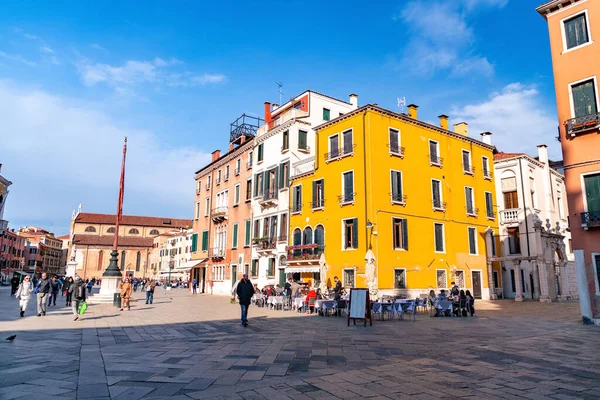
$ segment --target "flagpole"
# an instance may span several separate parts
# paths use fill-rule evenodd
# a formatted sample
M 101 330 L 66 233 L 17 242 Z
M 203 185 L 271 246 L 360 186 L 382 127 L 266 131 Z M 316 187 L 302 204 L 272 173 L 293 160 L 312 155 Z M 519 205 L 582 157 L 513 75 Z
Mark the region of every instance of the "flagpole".
M 115 230 L 113 244 L 113 248 L 111 254 L 110 262 L 107 268 L 103 274 L 103 281 L 107 278 L 121 278 L 122 274 L 118 266 L 118 244 L 119 226 L 122 219 L 122 211 L 124 192 L 125 170 L 125 166 L 127 147 L 127 137 L 125 137 L 123 149 L 122 163 L 121 170 L 119 191 L 118 204 L 115 225 Z

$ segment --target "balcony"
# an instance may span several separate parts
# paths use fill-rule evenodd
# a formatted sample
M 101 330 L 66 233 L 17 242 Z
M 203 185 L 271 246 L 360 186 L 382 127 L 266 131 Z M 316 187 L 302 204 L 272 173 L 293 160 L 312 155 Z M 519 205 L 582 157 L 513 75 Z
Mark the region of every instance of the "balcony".
M 466 215 L 469 216 L 473 217 L 477 217 L 479 213 L 479 209 L 478 208 L 470 207 L 466 207 Z
M 466 174 L 470 175 L 474 175 L 475 168 L 472 165 L 468 164 L 463 164 L 463 173 Z
M 272 238 L 268 237 L 264 237 L 262 238 L 258 238 L 254 239 L 254 246 L 257 251 L 266 251 L 268 252 L 273 250 L 276 249 L 276 245 L 277 243 L 274 237 Z
M 259 204 L 264 207 L 277 204 L 278 200 L 278 190 L 270 190 L 272 191 L 265 192 L 259 200 Z
M 209 257 L 212 259 L 222 259 L 225 257 L 226 251 L 224 248 L 213 248 L 209 249 Z
M 600 211 L 593 211 L 591 212 L 585 212 L 581 213 L 581 218 L 582 226 L 586 231 L 590 228 L 600 228 Z
M 290 179 L 294 179 L 309 173 L 313 172 L 315 168 L 315 157 L 313 156 L 303 160 L 292 164 L 292 171 Z
M 520 223 L 520 219 L 519 217 L 521 213 L 522 212 L 520 208 L 512 208 L 514 209 L 510 209 L 502 210 L 500 212 L 500 222 L 503 224 L 516 224 Z
M 565 123 L 567 137 L 574 138 L 577 134 L 596 129 L 600 128 L 600 113 L 595 113 L 582 116 L 567 120 Z
M 338 196 L 338 200 L 341 206 L 348 204 L 354 204 L 356 196 L 356 192 L 348 192 Z
M 290 212 L 293 214 L 297 214 L 302 212 L 302 204 L 293 204 L 291 208 L 290 207 Z
M 433 210 L 436 211 L 440 211 L 445 212 L 447 204 L 446 202 L 443 202 L 439 199 L 433 199 L 432 202 Z
M 432 166 L 436 166 L 441 168 L 443 165 L 443 158 L 439 157 L 436 155 L 430 155 L 429 158 L 431 167 Z
M 354 154 L 354 150 L 356 146 L 357 145 L 348 145 L 341 148 L 332 150 L 328 153 L 324 153 L 326 154 L 324 156 L 327 163 L 331 161 L 337 160 Z
M 287 260 L 290 265 L 306 263 L 313 264 L 317 264 L 320 259 L 321 255 L 324 251 L 325 246 L 316 244 L 308 244 L 304 245 L 295 245 L 286 247 L 287 255 Z
M 320 199 L 316 199 L 316 202 L 311 202 L 311 206 L 312 210 L 314 210 L 323 209 L 325 200 L 322 198 L 318 198 Z
M 402 158 L 404 157 L 405 148 L 397 145 L 388 145 L 389 147 L 389 152 L 390 156 L 396 156 Z
M 211 215 L 212 221 L 216 223 L 221 222 L 227 219 L 228 207 L 226 206 L 220 206 L 222 207 L 218 207 L 211 210 Z
M 391 199 L 391 201 L 393 204 L 406 205 L 406 201 L 407 197 L 406 195 L 399 193 L 390 193 Z

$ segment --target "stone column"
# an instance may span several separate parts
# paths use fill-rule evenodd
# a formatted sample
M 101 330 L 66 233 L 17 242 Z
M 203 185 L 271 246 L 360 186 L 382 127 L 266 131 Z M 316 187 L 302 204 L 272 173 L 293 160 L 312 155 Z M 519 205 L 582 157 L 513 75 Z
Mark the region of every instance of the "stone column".
M 539 270 L 537 261 L 531 261 L 532 265 L 533 277 L 534 289 L 533 287 L 534 292 L 538 295 L 538 298 L 541 298 L 540 287 L 540 281 Z
M 488 297 L 492 300 L 497 300 L 497 296 L 493 279 L 493 263 L 490 261 L 487 262 L 488 276 L 489 287 L 490 297 Z
M 524 300 L 522 283 L 521 270 L 520 266 L 521 260 L 514 260 L 513 263 L 515 274 L 515 282 L 516 290 L 515 301 L 522 301 Z
M 584 257 L 584 250 L 574 250 L 576 272 L 577 276 L 577 281 L 580 300 L 580 307 L 582 318 L 584 324 L 594 324 L 594 317 L 591 302 L 591 296 L 593 296 L 593 292 L 591 292 L 593 286 L 589 284 L 587 270 Z
M 550 294 L 548 284 L 549 286 L 549 278 L 548 274 L 549 272 L 554 275 L 554 269 L 548 266 L 547 260 L 543 260 L 541 265 L 539 267 L 540 292 L 540 302 L 551 302 Z M 554 279 L 551 280 L 554 282 Z

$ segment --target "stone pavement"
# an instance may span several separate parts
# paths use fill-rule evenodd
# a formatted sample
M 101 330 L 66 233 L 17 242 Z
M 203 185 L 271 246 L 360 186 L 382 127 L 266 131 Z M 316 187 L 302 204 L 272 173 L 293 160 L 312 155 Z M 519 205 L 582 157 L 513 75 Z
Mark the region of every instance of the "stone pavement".
M 146 305 L 141 301 L 132 302 L 132 311 L 120 312 L 113 306 L 92 305 L 82 321 L 73 322 L 70 310 L 64 307 L 49 308 L 47 317 L 35 317 L 35 304 L 30 304 L 27 317 L 18 318 L 18 301 L 9 298 L 9 290 L 1 289 L 0 295 L 0 355 L 0 399 L 157 399 L 161 398 L 182 399 L 311 399 L 342 398 L 403 399 L 498 398 L 521 399 L 600 399 L 600 328 L 579 325 L 578 303 L 544 304 L 534 302 L 516 303 L 508 301 L 479 302 L 475 318 L 432 318 L 419 314 L 416 321 L 375 321 L 372 327 L 346 326 L 346 318 L 310 316 L 250 307 L 250 327 L 244 328 L 239 325 L 239 307 L 220 296 L 191 296 L 185 290 L 157 291 L 154 305 Z M 12 334 L 19 335 L 13 343 L 2 340 Z

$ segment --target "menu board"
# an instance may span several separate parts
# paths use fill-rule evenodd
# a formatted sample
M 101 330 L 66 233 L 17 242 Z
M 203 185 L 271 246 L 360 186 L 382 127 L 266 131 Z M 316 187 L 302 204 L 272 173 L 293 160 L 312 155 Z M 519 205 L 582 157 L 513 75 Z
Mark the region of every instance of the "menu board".
M 350 324 L 350 320 L 352 319 L 355 325 L 357 319 L 364 321 L 364 327 L 368 319 L 371 326 L 372 324 L 370 308 L 370 301 L 368 289 L 356 288 L 351 288 L 350 292 L 348 310 L 348 327 Z

